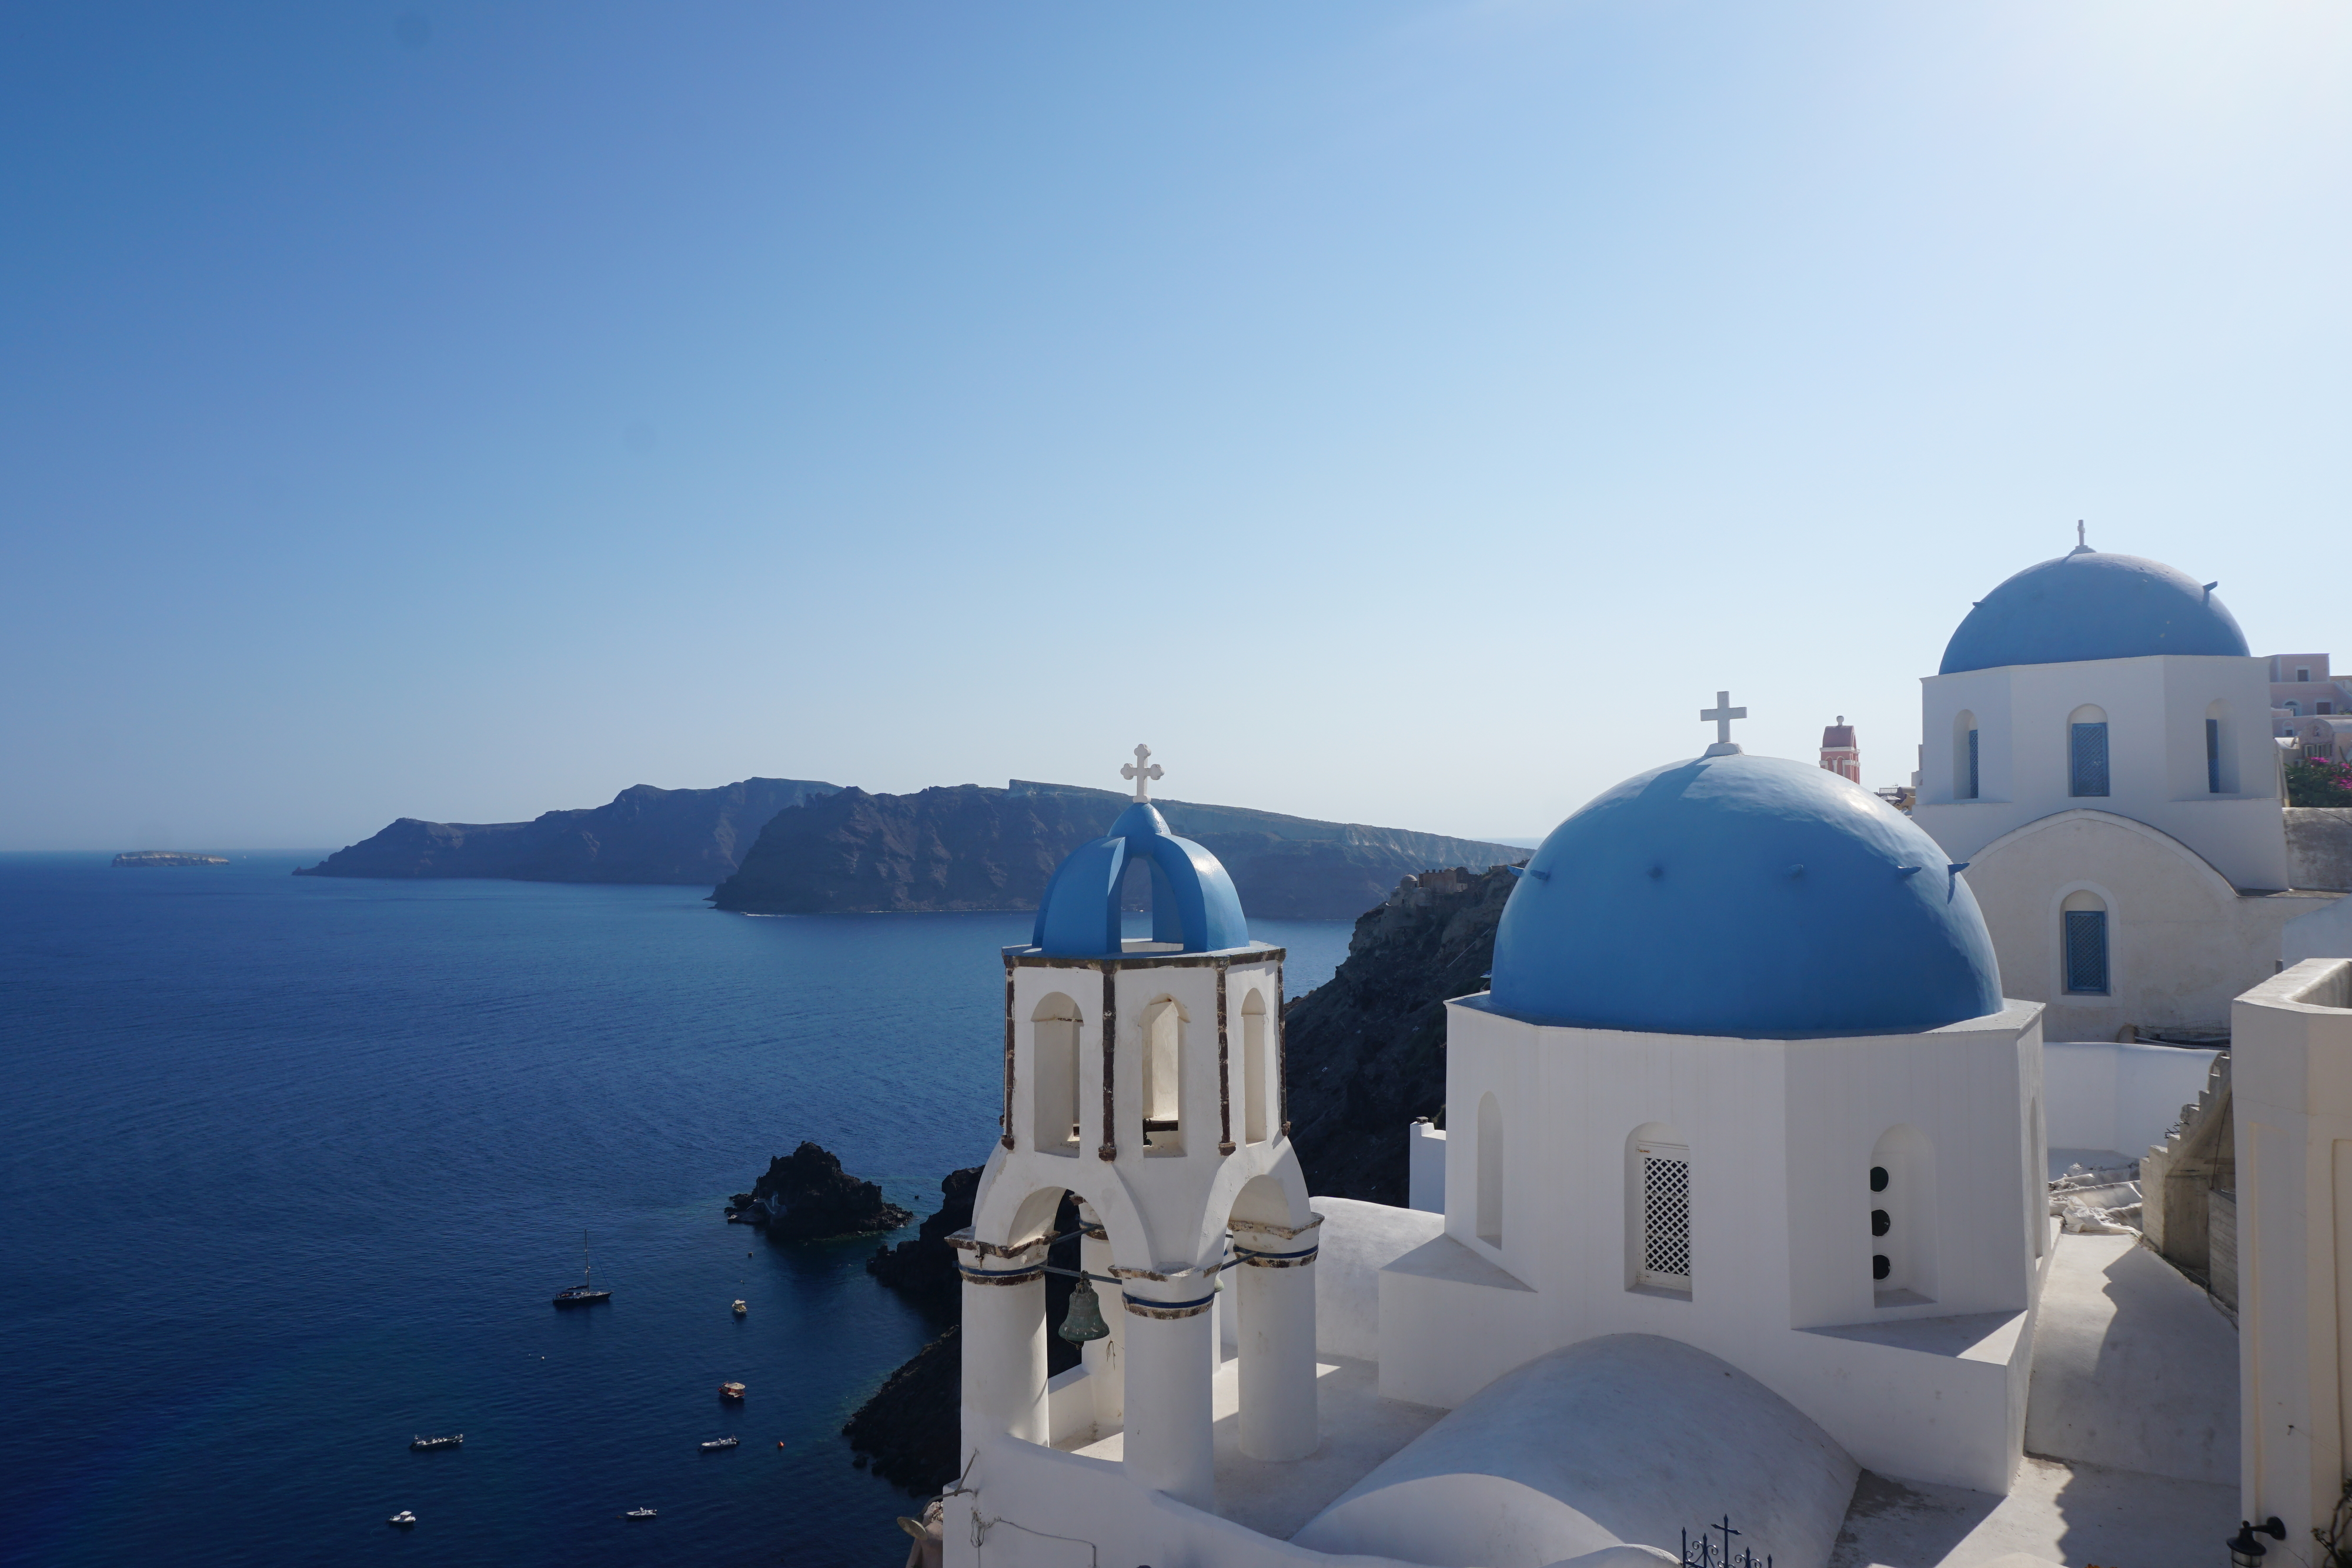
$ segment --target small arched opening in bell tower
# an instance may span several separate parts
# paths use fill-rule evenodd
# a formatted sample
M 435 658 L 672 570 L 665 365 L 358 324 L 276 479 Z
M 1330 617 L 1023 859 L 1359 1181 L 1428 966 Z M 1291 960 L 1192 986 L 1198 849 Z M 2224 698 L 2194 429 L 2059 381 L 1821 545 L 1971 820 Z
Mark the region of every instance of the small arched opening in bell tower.
M 1953 730 L 1953 795 L 1956 800 L 1973 800 L 1980 797 L 1979 731 L 1976 716 L 1972 711 L 1964 710 L 1955 716 Z
M 1268 1077 L 1266 1058 L 1267 1010 L 1263 992 L 1251 988 L 1242 1009 L 1244 1143 L 1264 1143 L 1267 1136 Z
M 1477 1115 L 1475 1228 L 1478 1239 L 1498 1249 L 1502 1244 L 1504 1210 L 1505 1135 L 1502 1114 L 1496 1095 L 1488 1092 L 1480 1101 Z
M 1032 1134 L 1035 1147 L 1042 1152 L 1076 1155 L 1079 1147 L 1079 1058 L 1082 1019 L 1076 1002 L 1058 991 L 1041 999 L 1032 1015 L 1031 1078 L 1034 1088 Z
M 1140 1017 L 1141 1070 L 1144 1141 L 1147 1154 L 1181 1154 L 1182 1150 L 1182 1093 L 1185 1022 L 1183 1011 L 1172 998 L 1163 997 L 1148 1005 Z

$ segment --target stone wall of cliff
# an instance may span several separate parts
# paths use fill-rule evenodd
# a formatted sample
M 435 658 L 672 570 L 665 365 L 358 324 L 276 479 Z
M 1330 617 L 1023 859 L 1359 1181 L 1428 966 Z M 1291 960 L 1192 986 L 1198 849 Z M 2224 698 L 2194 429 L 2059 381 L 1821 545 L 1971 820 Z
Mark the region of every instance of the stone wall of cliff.
M 1075 848 L 1104 832 L 1127 801 L 1118 793 L 1015 782 L 1006 789 L 968 785 L 885 796 L 851 789 L 779 813 L 712 899 L 721 908 L 757 913 L 1034 910 L 1054 870 Z M 1249 915 L 1268 918 L 1348 918 L 1380 902 L 1401 875 L 1437 865 L 1469 862 L 1483 867 L 1525 855 L 1505 845 L 1165 800 L 1157 803 L 1174 831 L 1202 843 L 1224 863 Z
M 473 824 L 400 819 L 378 833 L 294 874 L 303 875 L 404 878 L 474 877 L 557 882 L 713 884 L 731 874 L 764 824 L 783 810 L 835 791 L 837 786 L 817 781 L 755 778 L 715 789 L 671 790 L 641 784 L 624 790 L 604 807 L 551 811 L 527 822 Z

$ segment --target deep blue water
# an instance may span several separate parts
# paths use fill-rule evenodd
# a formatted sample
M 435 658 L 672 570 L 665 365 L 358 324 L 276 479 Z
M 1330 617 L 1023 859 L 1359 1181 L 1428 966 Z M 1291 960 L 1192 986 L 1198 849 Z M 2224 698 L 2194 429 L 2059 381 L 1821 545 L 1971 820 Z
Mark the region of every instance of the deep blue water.
M 806 1136 L 920 1213 L 936 1205 L 939 1176 L 986 1155 L 1001 1088 L 1001 945 L 1026 938 L 1025 916 L 950 915 L 749 918 L 710 912 L 697 889 L 295 879 L 295 856 L 238 856 L 228 868 L 112 870 L 103 855 L 0 855 L 0 1220 L 7 1228 L 0 1289 L 0 1563 L 861 1563 L 897 1562 L 906 1496 L 851 1466 L 840 1422 L 931 1331 L 862 1270 L 872 1242 L 778 1248 L 722 1219 L 719 1202 Z M 1345 953 L 1347 924 L 1255 922 L 1253 935 L 1288 946 L 1293 991 L 1318 983 Z M 547 1298 L 578 1278 L 584 1231 L 611 1305 L 558 1313 Z M 413 1433 L 464 1431 L 461 1452 L 410 1454 Z M 722 1379 L 750 1385 L 744 1406 L 717 1403 Z M 703 1457 L 698 1441 L 731 1433 L 742 1448 Z M 661 1511 L 648 1525 L 616 1518 L 640 1502 Z M 401 1507 L 420 1516 L 412 1533 L 384 1524 Z

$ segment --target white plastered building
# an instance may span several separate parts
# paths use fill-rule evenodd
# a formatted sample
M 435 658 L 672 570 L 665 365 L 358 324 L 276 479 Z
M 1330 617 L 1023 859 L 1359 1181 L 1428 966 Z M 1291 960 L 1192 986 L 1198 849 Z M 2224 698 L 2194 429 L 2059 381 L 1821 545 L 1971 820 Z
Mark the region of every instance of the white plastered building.
M 1992 935 L 2007 994 L 2046 1004 L 2044 1026 L 2052 1040 L 2116 1040 L 2123 1031 L 2189 1038 L 2226 1033 L 2231 998 L 2277 971 L 2284 927 L 2338 896 L 2291 889 L 2277 747 L 2271 735 L 2269 663 L 2249 655 L 2244 637 L 2210 585 L 2156 562 L 2081 548 L 2013 575 L 1977 604 L 1950 638 L 1938 674 L 1923 680 L 1923 754 L 1916 819 L 1968 873 Z

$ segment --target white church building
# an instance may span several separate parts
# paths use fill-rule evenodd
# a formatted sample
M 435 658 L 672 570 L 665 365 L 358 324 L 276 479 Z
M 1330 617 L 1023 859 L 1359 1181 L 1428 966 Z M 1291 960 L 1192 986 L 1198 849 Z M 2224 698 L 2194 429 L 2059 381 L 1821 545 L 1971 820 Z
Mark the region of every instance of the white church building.
M 2245 637 L 2215 590 L 2162 563 L 2083 547 L 2014 574 L 1976 604 L 1950 638 L 1937 674 L 1923 681 L 1923 747 L 1916 819 L 1967 872 L 1992 934 L 2007 995 L 2044 1003 L 2049 1039 L 2108 1041 L 2138 1034 L 2188 1040 L 2227 1033 L 2231 999 L 2278 971 L 2287 923 L 2322 911 L 2340 895 L 2292 889 L 2268 661 L 2251 655 Z
M 1055 873 L 1029 942 L 1004 951 L 1002 1132 L 957 1238 L 963 1282 L 961 1478 L 930 1506 L 913 1562 L 1161 1568 L 1629 1568 L 1769 1559 L 1776 1568 L 2319 1563 L 2309 1537 L 2352 1458 L 2352 1348 L 2338 1349 L 2338 1280 L 2352 1280 L 2352 1192 L 2334 1158 L 2352 1122 L 2352 963 L 2316 959 L 2280 973 L 2280 930 L 2335 902 L 2287 890 L 2265 670 L 2208 583 L 2087 549 L 2021 572 L 1974 607 L 1926 685 L 1926 774 L 1916 819 L 1814 764 L 1744 754 L 1717 702 L 1702 753 L 1604 790 L 1560 823 L 1521 869 L 1496 932 L 1489 989 L 1447 1003 L 1445 1131 L 1414 1128 L 1412 1208 L 1309 1196 L 1286 1120 L 1283 949 L 1254 939 L 1230 877 L 1201 845 L 1175 837 L 1146 797 L 1160 769 L 1138 748 L 1134 802 Z M 2247 1087 L 2238 1165 L 2244 1334 L 2119 1216 L 2057 1219 L 2051 1179 L 2078 1156 L 2105 1169 L 2163 1137 L 2213 1051 L 2115 1042 L 2126 1026 L 2149 1034 L 2236 1027 Z M 1082 1279 L 1062 1323 L 1045 1311 L 1057 1214 L 1076 1198 Z M 1121 891 L 1135 862 L 1149 867 L 1151 936 L 1122 936 Z M 1083 1342 L 1080 1364 L 1047 1378 L 1047 1336 Z

